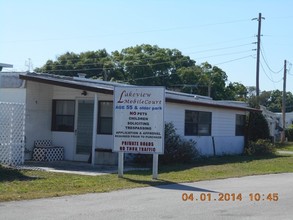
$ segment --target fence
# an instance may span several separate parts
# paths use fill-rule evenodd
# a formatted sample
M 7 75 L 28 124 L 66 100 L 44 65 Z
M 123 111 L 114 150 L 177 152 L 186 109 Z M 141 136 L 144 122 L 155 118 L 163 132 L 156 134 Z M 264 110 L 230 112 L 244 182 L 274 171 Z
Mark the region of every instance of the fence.
M 25 104 L 12 103 L 0 102 L 0 164 L 11 165 L 19 165 L 24 163 L 24 156 L 25 134 L 25 127 L 24 129 L 25 121 Z

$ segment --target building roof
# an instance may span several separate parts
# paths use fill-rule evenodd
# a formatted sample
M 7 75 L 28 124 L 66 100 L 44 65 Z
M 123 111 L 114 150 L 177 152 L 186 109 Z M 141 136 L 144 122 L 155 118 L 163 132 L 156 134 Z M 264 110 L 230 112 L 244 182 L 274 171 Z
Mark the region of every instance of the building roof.
M 217 108 L 232 109 L 238 110 L 253 111 L 259 111 L 258 109 L 250 108 L 247 103 L 241 102 L 226 101 L 222 101 L 214 100 L 209 97 L 200 96 L 192 94 L 180 93 L 178 93 L 171 91 L 166 90 L 166 101 L 181 104 L 187 104 L 191 105 L 204 106 Z
M 23 71 L 22 73 L 16 72 L 0 72 L 0 88 L 23 88 L 24 86 L 24 81 L 19 78 L 20 73 L 21 74 L 25 74 Z
M 24 75 L 20 75 L 20 79 L 42 83 L 47 84 L 60 86 L 70 88 L 85 90 L 87 91 L 96 92 L 108 94 L 113 94 L 114 87 L 113 83 L 108 82 L 99 80 L 95 80 L 78 77 L 72 77 L 47 74 L 28 73 Z
M 125 84 L 114 82 L 105 81 L 93 79 L 88 79 L 81 77 L 72 77 L 55 75 L 49 74 L 28 73 L 26 74 L 21 74 L 19 79 L 59 86 L 83 90 L 107 94 L 114 94 L 114 88 L 118 86 L 120 87 L 123 86 L 128 87 L 134 85 Z M 254 109 L 249 107 L 246 103 L 241 102 L 227 101 L 216 101 L 209 97 L 172 91 L 166 90 L 165 96 L 167 102 L 173 102 L 171 103 L 194 105 L 201 106 L 205 106 L 217 108 L 233 109 L 237 110 L 254 111 L 259 111 L 258 109 Z
M 0 63 L 0 70 L 1 72 L 3 68 L 13 68 L 13 65 L 10 64 Z

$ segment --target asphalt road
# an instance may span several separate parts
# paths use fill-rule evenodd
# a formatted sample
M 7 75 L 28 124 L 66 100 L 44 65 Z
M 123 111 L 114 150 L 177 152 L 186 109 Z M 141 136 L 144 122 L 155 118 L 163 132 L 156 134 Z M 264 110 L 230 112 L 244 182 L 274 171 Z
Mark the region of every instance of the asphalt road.
M 174 184 L 156 187 L 150 187 L 118 191 L 107 193 L 79 195 L 80 196 L 69 196 L 54 198 L 0 203 L 0 219 L 6 220 L 13 219 L 71 219 L 145 219 L 242 219 L 293 219 L 293 173 L 280 174 L 253 176 L 210 181 L 206 181 L 184 184 Z

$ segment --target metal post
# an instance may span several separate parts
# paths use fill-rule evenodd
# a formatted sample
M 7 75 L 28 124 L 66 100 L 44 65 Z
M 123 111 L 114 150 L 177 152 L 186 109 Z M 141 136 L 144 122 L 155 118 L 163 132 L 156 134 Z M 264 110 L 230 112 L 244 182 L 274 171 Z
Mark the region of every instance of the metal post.
M 286 74 L 287 68 L 286 63 L 287 63 L 285 59 L 284 64 L 284 72 L 283 85 L 283 89 L 282 106 L 282 126 L 283 130 L 281 134 L 281 143 L 284 143 L 285 141 L 285 137 L 286 121 L 285 119 L 286 115 Z
M 93 120 L 93 125 L 92 142 L 92 155 L 91 162 L 92 166 L 94 166 L 95 160 L 95 150 L 96 144 L 97 128 L 97 123 L 98 107 L 98 97 L 97 93 L 95 93 L 94 102 Z
M 158 154 L 154 153 L 153 156 L 153 171 L 152 178 L 154 179 L 158 179 Z
M 118 177 L 123 177 L 124 167 L 124 152 L 118 152 Z

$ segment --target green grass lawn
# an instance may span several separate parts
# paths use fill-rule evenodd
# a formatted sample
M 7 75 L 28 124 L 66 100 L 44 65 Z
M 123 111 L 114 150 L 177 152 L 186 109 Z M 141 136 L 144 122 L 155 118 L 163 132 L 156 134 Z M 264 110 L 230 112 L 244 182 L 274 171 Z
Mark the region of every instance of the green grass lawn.
M 190 165 L 185 165 L 159 166 L 159 180 L 152 180 L 151 171 L 136 171 L 126 172 L 123 178 L 118 178 L 116 174 L 97 176 L 87 176 L 47 172 L 43 171 L 16 170 L 4 168 L 0 166 L 0 201 L 20 200 L 78 194 L 98 192 L 107 192 L 122 189 L 150 186 L 155 186 L 161 184 L 198 181 L 252 175 L 276 173 L 289 172 L 293 172 L 293 155 L 277 155 L 259 157 L 247 156 L 229 156 L 201 159 L 197 163 Z
M 292 151 L 293 153 L 293 142 L 287 142 L 289 143 L 279 144 L 278 146 L 278 150 L 285 151 Z

